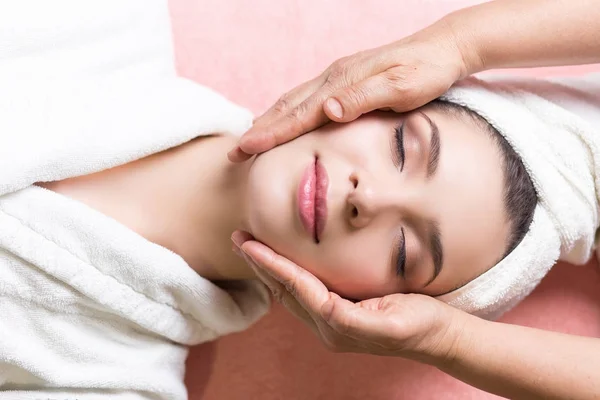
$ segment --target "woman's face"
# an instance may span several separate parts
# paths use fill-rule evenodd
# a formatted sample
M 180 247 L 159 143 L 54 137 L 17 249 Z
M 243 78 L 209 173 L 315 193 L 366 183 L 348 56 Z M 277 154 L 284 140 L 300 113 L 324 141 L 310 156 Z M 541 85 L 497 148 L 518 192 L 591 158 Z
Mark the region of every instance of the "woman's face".
M 448 114 L 433 104 L 407 114 L 371 113 L 350 124 L 331 124 L 258 156 L 250 167 L 248 187 L 248 226 L 255 237 L 321 279 L 330 289 L 347 298 L 364 299 L 394 293 L 421 293 L 434 296 L 443 294 L 475 278 L 500 260 L 506 248 L 509 231 L 503 200 L 504 190 L 501 156 L 490 136 L 468 117 Z

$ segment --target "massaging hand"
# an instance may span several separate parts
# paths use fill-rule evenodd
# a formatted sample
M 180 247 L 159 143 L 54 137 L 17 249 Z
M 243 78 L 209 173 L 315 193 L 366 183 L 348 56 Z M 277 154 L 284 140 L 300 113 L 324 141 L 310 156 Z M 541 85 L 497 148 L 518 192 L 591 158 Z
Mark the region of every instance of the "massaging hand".
M 232 237 L 237 251 L 254 270 L 257 275 L 270 289 L 276 299 L 295 315 L 306 323 L 330 350 L 342 352 L 356 352 L 392 356 L 400 356 L 426 362 L 442 363 L 453 356 L 454 347 L 461 328 L 458 317 L 461 312 L 428 296 L 411 294 L 407 295 L 399 294 L 353 303 L 331 292 L 314 276 L 252 238 L 249 234 L 237 231 Z
M 230 160 L 238 162 L 247 160 L 251 155 L 261 153 L 317 128 L 330 120 L 338 122 L 349 122 L 372 110 L 383 109 L 401 112 L 412 110 L 440 96 L 456 81 L 468 75 L 468 69 L 458 41 L 449 25 L 442 20 L 437 23 L 409 37 L 382 47 L 360 52 L 336 61 L 316 78 L 299 86 L 282 96 L 273 107 L 255 121 L 254 126 L 240 139 L 238 146 L 229 153 Z

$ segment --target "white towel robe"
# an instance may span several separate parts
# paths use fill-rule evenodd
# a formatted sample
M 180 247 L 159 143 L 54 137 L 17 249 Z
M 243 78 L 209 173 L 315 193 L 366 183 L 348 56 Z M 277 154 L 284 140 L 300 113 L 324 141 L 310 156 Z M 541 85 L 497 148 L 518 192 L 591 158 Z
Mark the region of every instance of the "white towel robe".
M 37 182 L 57 180 L 107 169 L 183 143 L 195 137 L 216 132 L 240 134 L 251 125 L 251 114 L 210 90 L 175 75 L 167 0 L 102 1 L 53 0 L 2 2 L 0 8 L 0 399 L 186 399 L 183 381 L 186 346 L 211 340 L 228 333 L 243 330 L 267 311 L 269 298 L 259 282 L 246 282 L 226 292 L 195 273 L 178 255 L 137 235 L 123 225 L 78 202 L 33 185 Z

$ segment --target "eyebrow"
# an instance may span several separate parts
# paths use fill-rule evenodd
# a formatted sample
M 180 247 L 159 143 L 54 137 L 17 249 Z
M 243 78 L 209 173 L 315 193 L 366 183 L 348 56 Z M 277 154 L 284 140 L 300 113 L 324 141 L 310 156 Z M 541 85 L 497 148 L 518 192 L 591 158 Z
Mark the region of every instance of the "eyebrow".
M 443 261 L 444 257 L 440 230 L 438 224 L 433 221 L 429 220 L 426 223 L 428 235 L 428 245 L 430 253 L 432 257 L 434 268 L 434 272 L 431 278 L 424 286 L 425 287 L 432 283 L 439 275 L 442 269 Z M 441 145 L 440 142 L 439 129 L 437 125 L 429 116 L 422 112 L 418 112 L 428 123 L 431 130 L 430 135 L 430 145 L 428 162 L 427 167 L 427 178 L 429 178 L 436 173 L 439 162 Z
M 433 260 L 434 270 L 432 278 L 424 285 L 427 286 L 435 280 L 441 272 L 443 263 L 443 248 L 441 242 L 441 235 L 439 227 L 435 222 L 430 220 L 426 222 L 428 234 L 428 246 Z M 429 178 L 435 174 L 439 163 L 441 146 L 440 140 L 439 129 L 436 123 L 426 114 L 422 112 L 418 112 L 428 123 L 431 130 L 430 137 L 430 148 L 427 169 L 427 178 Z
M 428 231 L 428 242 L 429 248 L 433 261 L 434 269 L 434 273 L 431 279 L 427 282 L 425 286 L 427 286 L 435 280 L 441 272 L 443 263 L 443 248 L 441 242 L 441 234 L 438 226 L 435 222 L 431 221 L 427 221 Z
M 428 163 L 427 168 L 427 177 L 429 178 L 435 174 L 439 163 L 441 145 L 440 144 L 439 129 L 436 123 L 432 120 L 423 112 L 418 113 L 427 121 L 429 125 L 431 130 L 430 141 L 430 147 Z

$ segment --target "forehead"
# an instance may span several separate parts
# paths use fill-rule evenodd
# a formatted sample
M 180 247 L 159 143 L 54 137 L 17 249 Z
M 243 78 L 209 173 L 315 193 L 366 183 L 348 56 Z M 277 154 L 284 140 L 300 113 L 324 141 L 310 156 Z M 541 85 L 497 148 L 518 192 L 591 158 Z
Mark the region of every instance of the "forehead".
M 430 207 L 440 227 L 445 260 L 442 272 L 431 288 L 438 293 L 450 290 L 459 282 L 468 282 L 484 272 L 498 262 L 504 253 L 510 232 L 504 202 L 504 182 L 503 159 L 499 149 L 491 135 L 481 123 L 462 113 L 447 112 L 437 107 L 430 106 L 420 109 L 438 125 L 441 145 L 441 151 L 438 171 L 432 179 L 429 198 L 431 202 Z M 413 120 L 415 124 L 427 124 L 422 118 Z

